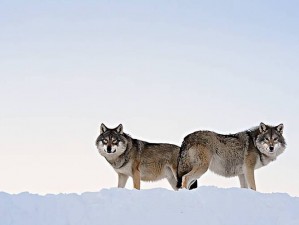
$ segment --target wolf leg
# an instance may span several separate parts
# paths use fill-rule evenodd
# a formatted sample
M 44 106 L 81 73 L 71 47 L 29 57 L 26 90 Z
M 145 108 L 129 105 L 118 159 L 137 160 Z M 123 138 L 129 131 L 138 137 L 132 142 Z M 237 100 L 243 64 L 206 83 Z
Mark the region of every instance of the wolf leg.
M 165 168 L 166 176 L 166 177 L 171 186 L 174 190 L 178 190 L 177 185 L 177 168 L 172 166 L 168 166 Z
M 245 158 L 245 166 L 244 170 L 245 180 L 246 178 L 248 188 L 249 188 L 256 191 L 256 187 L 255 183 L 254 172 L 255 164 L 256 166 L 257 155 L 253 153 L 249 153 Z
M 140 174 L 139 165 L 140 164 L 136 165 L 137 166 L 133 168 L 133 182 L 134 188 L 140 190 L 141 175 Z
M 199 178 L 208 170 L 208 164 L 204 163 L 195 168 L 193 168 L 190 172 L 183 176 L 182 187 L 188 189 L 190 189 L 194 182 L 198 182 L 195 180 Z
M 175 177 L 171 176 L 173 177 L 167 177 L 167 179 L 171 186 L 174 190 L 178 190 L 177 186 L 176 188 L 177 180 L 176 181 Z
M 179 189 L 175 186 L 177 185 L 176 172 L 170 167 L 166 167 L 168 168 L 165 168 L 166 173 L 166 177 L 171 186 L 174 190 L 178 190 Z
M 194 146 L 189 149 L 188 153 L 190 162 L 191 162 L 192 167 L 191 171 L 186 174 L 182 177 L 182 187 L 185 188 L 190 189 L 195 187 L 194 185 L 198 186 L 197 185 L 197 181 L 195 181 L 199 178 L 208 170 L 211 159 L 211 155 L 209 150 L 206 147 L 202 146 Z
M 256 191 L 256 188 L 254 174 L 254 169 L 252 168 L 246 168 L 245 174 L 245 178 L 247 182 L 248 186 L 248 188 L 249 188 Z
M 241 188 L 248 188 L 246 178 L 245 180 L 245 175 L 243 174 L 239 174 L 241 175 L 238 175 L 240 183 Z
M 124 174 L 118 173 L 118 188 L 124 188 L 128 179 L 128 176 Z

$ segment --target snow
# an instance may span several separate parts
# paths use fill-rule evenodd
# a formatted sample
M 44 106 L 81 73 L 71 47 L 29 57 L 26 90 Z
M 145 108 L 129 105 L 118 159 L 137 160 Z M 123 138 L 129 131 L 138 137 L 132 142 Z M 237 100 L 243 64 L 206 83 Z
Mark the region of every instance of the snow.
M 174 191 L 163 189 L 140 190 L 142 191 L 112 188 L 113 189 L 104 189 L 98 192 L 93 193 L 73 194 L 64 194 L 54 195 L 50 194 L 43 196 L 27 193 L 23 193 L 15 195 L 0 192 L 0 225 L 113 225 L 121 224 L 126 225 L 169 224 L 174 225 L 178 224 L 182 225 L 192 223 L 208 225 L 222 224 L 233 225 L 261 224 L 266 225 L 284 224 L 293 225 L 299 225 L 299 197 L 291 197 L 286 194 L 276 193 L 266 194 L 239 188 L 222 189 L 214 187 L 199 187 L 198 189 L 190 191 L 186 190 Z

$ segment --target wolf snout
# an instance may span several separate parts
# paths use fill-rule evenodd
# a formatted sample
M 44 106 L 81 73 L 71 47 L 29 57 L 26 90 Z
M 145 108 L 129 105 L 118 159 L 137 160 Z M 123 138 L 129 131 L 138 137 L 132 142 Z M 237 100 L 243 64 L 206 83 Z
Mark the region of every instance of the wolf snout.
M 273 153 L 274 148 L 275 147 L 271 146 L 269 148 L 271 153 L 272 151 Z
M 111 146 L 107 146 L 107 153 L 111 153 Z

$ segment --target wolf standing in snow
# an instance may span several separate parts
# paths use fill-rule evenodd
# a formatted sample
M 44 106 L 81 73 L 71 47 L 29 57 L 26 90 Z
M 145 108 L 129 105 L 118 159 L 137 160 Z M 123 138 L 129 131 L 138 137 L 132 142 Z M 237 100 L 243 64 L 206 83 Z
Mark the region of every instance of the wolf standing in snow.
M 215 173 L 227 177 L 239 176 L 241 188 L 250 188 L 256 191 L 256 187 L 254 175 L 254 170 L 264 166 L 275 160 L 286 148 L 286 143 L 283 134 L 283 124 L 276 126 L 270 126 L 260 122 L 260 126 L 246 131 L 234 134 L 224 135 L 209 131 L 198 131 L 190 134 L 185 137 L 181 147 L 178 162 L 178 180 L 177 187 L 182 188 L 192 189 L 191 185 L 209 169 Z
M 177 160 L 180 149 L 177 145 L 167 144 L 150 143 L 132 138 L 127 134 L 123 132 L 123 127 L 121 124 L 117 127 L 111 130 L 101 123 L 100 134 L 96 141 L 96 145 L 100 154 L 107 160 L 114 169 L 118 175 L 118 187 L 122 188 L 125 187 L 127 180 L 129 176 L 133 178 L 134 189 L 140 189 L 140 180 L 147 181 L 154 181 L 166 178 L 174 190 L 177 190 L 176 186 L 177 182 L 176 173 L 177 175 Z

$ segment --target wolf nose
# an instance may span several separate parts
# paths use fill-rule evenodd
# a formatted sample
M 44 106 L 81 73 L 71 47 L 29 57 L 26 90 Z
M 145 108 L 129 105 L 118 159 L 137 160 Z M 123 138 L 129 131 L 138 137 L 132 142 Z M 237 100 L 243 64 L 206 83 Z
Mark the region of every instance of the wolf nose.
M 110 153 L 111 153 L 111 146 L 107 146 L 107 152 Z
M 269 151 L 271 151 L 275 150 L 274 149 L 273 145 L 272 147 L 271 145 L 269 149 L 271 150 Z

